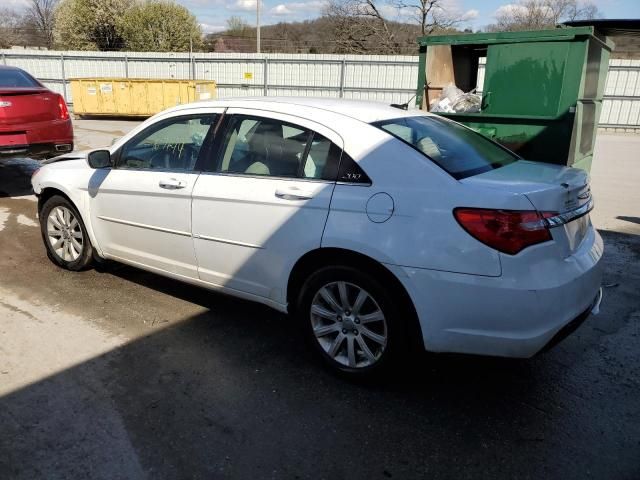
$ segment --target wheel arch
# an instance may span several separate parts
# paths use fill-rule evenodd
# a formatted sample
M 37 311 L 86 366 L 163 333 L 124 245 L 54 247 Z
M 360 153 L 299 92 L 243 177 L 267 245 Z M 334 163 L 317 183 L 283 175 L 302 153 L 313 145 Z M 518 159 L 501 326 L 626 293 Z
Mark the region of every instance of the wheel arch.
M 350 250 L 332 247 L 325 247 L 313 250 L 302 256 L 293 266 L 287 284 L 286 298 L 291 314 L 295 310 L 296 300 L 306 278 L 315 271 L 320 268 L 328 266 L 346 266 L 353 267 L 371 274 L 380 280 L 391 289 L 394 297 L 400 299 L 403 313 L 408 317 L 407 327 L 411 332 L 410 338 L 419 339 L 414 346 L 424 351 L 422 331 L 414 304 L 407 290 L 397 276 L 380 262 L 364 254 Z
M 38 203 L 37 208 L 39 217 L 44 204 L 50 199 L 55 196 L 60 196 L 64 198 L 72 204 L 78 212 L 81 218 L 87 232 L 95 254 L 102 258 L 102 252 L 96 239 L 93 230 L 91 222 L 88 221 L 89 214 L 86 210 L 83 205 L 79 205 L 79 202 L 73 199 L 71 195 L 63 189 L 55 185 L 43 186 L 38 196 Z
M 48 200 L 54 196 L 59 196 L 63 197 L 73 204 L 75 208 L 79 211 L 78 206 L 71 198 L 67 193 L 60 189 L 52 186 L 48 186 L 43 188 L 38 196 L 38 213 L 40 213 L 44 205 Z

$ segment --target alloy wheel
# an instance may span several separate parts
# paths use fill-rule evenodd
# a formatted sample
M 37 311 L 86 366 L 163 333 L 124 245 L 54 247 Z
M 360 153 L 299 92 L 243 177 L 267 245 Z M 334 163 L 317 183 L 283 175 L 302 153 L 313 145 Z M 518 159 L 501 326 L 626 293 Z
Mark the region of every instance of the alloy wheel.
M 84 246 L 84 240 L 81 226 L 78 220 L 72 211 L 68 208 L 64 206 L 57 206 L 50 211 L 47 220 L 47 237 L 52 250 L 64 261 L 71 262 L 75 261 L 81 256 Z
M 366 291 L 355 284 L 343 281 L 336 281 L 324 285 L 316 293 L 311 303 L 310 316 L 313 333 L 317 342 L 328 356 L 340 364 L 352 368 L 362 368 L 371 366 L 379 360 L 386 348 L 388 339 L 387 324 L 383 311 L 373 297 Z

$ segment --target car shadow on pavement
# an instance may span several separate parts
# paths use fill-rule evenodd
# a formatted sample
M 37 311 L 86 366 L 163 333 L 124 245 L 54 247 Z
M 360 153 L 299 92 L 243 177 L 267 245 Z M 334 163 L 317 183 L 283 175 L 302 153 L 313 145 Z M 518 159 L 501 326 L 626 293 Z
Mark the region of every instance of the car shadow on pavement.
M 530 393 L 531 388 L 509 369 L 485 372 L 478 366 L 436 368 L 439 373 L 421 373 L 421 367 L 412 371 L 421 382 L 396 381 L 382 386 L 352 384 L 335 377 L 318 366 L 283 316 L 244 302 L 222 300 L 214 295 L 215 309 L 193 317 L 0 398 L 0 472 L 3 478 L 194 478 L 362 478 L 366 476 L 408 478 L 427 468 L 442 473 L 455 467 L 446 452 L 455 450 L 468 459 L 480 462 L 485 454 L 481 441 L 492 443 L 513 424 L 501 416 L 507 403 L 520 422 L 534 424 L 538 411 L 521 403 Z M 543 436 L 538 425 L 526 435 Z
M 15 197 L 28 195 L 32 195 L 33 192 L 30 180 L 34 171 L 40 168 L 40 163 L 36 160 L 25 158 L 14 158 L 0 157 L 0 197 Z
M 617 216 L 616 218 L 620 220 L 626 221 L 631 223 L 640 224 L 640 217 L 622 216 Z
M 568 367 L 545 359 L 520 362 L 502 360 L 428 356 L 419 363 L 405 365 L 403 373 L 380 384 L 354 384 L 334 376 L 319 366 L 288 319 L 262 306 L 217 295 L 160 277 L 124 267 L 110 270 L 116 276 L 206 307 L 204 312 L 136 340 L 100 356 L 0 398 L 0 475 L 4 478 L 367 478 L 459 478 L 474 472 L 483 477 L 510 478 L 520 475 L 537 479 L 549 468 L 557 478 L 579 478 L 588 470 L 597 478 L 611 472 L 613 463 L 597 458 L 597 451 L 616 444 L 614 427 L 605 418 L 610 399 L 594 397 L 587 379 L 567 380 Z M 628 473 L 630 452 L 625 453 L 616 473 Z M 567 455 L 583 451 L 580 465 L 567 461 Z M 583 419 L 580 404 L 591 401 L 589 414 Z M 597 432 L 599 443 L 591 442 Z

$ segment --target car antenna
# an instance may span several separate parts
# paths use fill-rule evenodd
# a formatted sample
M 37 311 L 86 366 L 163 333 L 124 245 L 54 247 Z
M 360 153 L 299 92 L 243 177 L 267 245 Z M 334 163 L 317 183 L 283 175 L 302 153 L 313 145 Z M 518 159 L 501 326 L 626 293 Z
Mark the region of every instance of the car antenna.
M 414 94 L 406 103 L 400 104 L 390 104 L 391 107 L 400 109 L 404 110 L 408 110 L 409 104 L 416 96 L 416 94 Z

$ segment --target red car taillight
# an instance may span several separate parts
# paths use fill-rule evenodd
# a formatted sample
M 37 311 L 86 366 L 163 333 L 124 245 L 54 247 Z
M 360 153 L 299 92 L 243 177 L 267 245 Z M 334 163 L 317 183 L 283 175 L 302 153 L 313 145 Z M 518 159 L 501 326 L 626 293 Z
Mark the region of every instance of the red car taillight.
M 64 120 L 69 119 L 69 112 L 66 103 L 64 99 L 61 95 L 58 95 L 58 103 L 59 115 L 59 119 Z
M 456 208 L 453 213 L 457 221 L 468 233 L 481 242 L 501 252 L 514 255 L 529 246 L 551 240 L 551 234 L 545 218 L 555 215 L 555 212 L 520 211 L 470 208 Z

